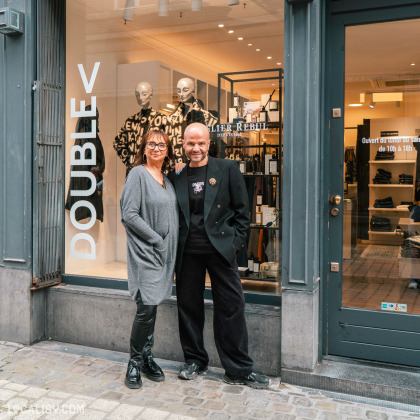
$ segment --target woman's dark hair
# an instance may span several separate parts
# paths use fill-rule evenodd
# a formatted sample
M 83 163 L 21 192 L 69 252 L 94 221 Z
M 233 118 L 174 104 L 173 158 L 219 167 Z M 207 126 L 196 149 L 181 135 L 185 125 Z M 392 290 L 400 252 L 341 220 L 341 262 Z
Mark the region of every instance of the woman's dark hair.
M 154 141 L 157 143 L 162 139 L 164 140 L 167 146 L 167 157 L 164 161 L 162 167 L 162 172 L 167 172 L 171 167 L 172 163 L 174 159 L 174 154 L 172 144 L 168 136 L 164 131 L 160 130 L 151 130 L 143 136 L 140 145 L 136 158 L 134 162 L 133 166 L 139 166 L 147 163 L 147 159 L 145 153 L 146 143 L 149 141 Z

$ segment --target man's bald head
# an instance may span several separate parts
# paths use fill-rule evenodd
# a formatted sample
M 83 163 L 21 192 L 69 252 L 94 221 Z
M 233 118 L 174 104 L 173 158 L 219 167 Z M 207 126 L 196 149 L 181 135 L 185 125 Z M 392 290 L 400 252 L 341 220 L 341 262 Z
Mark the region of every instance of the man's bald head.
M 198 123 L 193 123 L 188 125 L 184 133 L 183 147 L 187 156 L 190 160 L 190 167 L 196 167 L 205 166 L 208 162 L 208 152 L 210 143 L 210 139 L 209 132 L 207 128 L 204 124 Z
M 196 132 L 200 135 L 202 139 L 210 140 L 209 132 L 207 126 L 201 123 L 193 123 L 189 125 L 188 125 L 184 132 L 184 140 L 185 140 L 190 137 Z

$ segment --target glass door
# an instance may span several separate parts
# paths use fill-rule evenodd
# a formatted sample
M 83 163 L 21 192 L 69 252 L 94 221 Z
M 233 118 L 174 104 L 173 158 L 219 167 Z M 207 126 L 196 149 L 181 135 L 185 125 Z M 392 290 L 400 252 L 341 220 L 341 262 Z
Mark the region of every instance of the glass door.
M 331 101 L 333 108 L 331 123 L 331 184 L 329 209 L 331 256 L 328 286 L 329 304 L 328 353 L 365 359 L 416 366 L 420 366 L 420 157 L 420 55 L 417 41 L 420 37 L 420 19 L 403 19 L 396 21 L 386 21 L 387 13 L 384 9 L 379 23 L 364 23 L 374 19 L 367 13 L 358 15 L 361 21 L 346 25 L 346 18 L 336 18 L 333 25 L 334 31 L 339 34 L 332 50 L 333 63 L 339 63 L 331 88 Z

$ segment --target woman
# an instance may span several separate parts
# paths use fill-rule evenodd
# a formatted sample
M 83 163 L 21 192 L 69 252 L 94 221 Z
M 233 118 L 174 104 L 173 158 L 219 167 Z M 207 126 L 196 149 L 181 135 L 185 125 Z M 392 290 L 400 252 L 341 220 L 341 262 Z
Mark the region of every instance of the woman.
M 178 235 L 178 210 L 175 192 L 172 185 L 162 172 L 169 168 L 169 163 L 174 157 L 172 146 L 168 137 L 163 131 L 150 131 L 143 138 L 133 167 L 128 176 L 120 200 L 122 221 L 127 233 L 127 257 L 129 292 L 132 298 L 137 304 L 137 312 L 133 323 L 130 342 L 130 358 L 124 384 L 129 388 L 136 389 L 142 386 L 140 370 L 152 381 L 163 381 L 165 377 L 161 368 L 154 362 L 152 353 L 154 329 L 158 304 L 171 296 Z

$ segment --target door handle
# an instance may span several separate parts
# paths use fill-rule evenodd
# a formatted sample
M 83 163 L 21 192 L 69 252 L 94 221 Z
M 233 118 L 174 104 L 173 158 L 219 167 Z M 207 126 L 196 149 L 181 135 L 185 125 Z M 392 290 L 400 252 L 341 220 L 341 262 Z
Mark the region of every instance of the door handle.
M 334 195 L 330 197 L 330 201 L 332 205 L 339 205 L 342 201 L 342 197 L 339 195 Z

